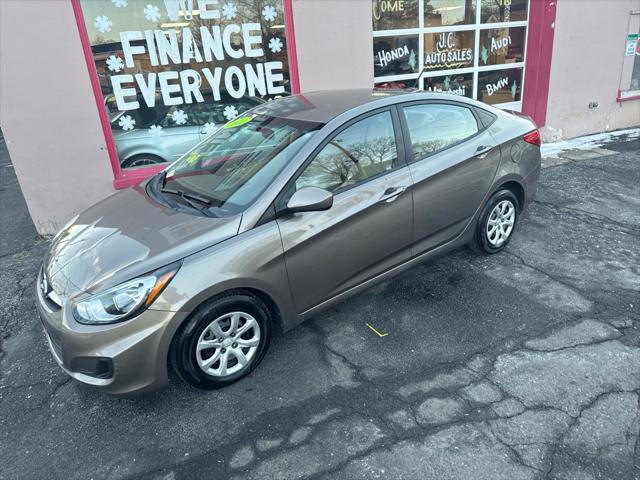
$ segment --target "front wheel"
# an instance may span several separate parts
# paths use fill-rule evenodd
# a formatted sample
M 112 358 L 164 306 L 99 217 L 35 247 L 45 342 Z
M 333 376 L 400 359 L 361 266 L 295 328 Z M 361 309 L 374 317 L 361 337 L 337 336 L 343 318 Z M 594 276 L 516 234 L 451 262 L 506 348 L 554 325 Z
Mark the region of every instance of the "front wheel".
M 517 197 L 509 190 L 503 189 L 496 192 L 488 201 L 482 211 L 477 224 L 471 244 L 472 249 L 479 252 L 490 254 L 496 253 L 504 249 L 510 240 L 517 222 L 518 212 L 519 207 Z
M 138 154 L 124 160 L 121 164 L 121 168 L 133 168 L 146 166 L 153 165 L 166 162 L 161 158 L 152 154 Z
M 272 330 L 271 317 L 268 309 L 261 300 L 251 295 L 240 293 L 231 293 L 208 300 L 196 309 L 177 333 L 172 343 L 170 355 L 170 362 L 181 378 L 193 386 L 203 389 L 217 389 L 233 383 L 251 372 L 262 359 L 268 347 Z

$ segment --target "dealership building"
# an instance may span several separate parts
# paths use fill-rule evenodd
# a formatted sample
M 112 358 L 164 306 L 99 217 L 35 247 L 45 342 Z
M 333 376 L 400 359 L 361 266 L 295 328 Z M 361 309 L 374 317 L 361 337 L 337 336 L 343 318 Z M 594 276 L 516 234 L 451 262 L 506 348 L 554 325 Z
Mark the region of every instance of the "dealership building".
M 19 182 L 38 232 L 51 235 L 76 213 L 119 189 L 126 188 L 164 168 L 220 126 L 255 105 L 292 94 L 303 94 L 289 99 L 291 109 L 305 103 L 305 91 L 351 88 L 411 88 L 460 95 L 530 115 L 539 125 L 545 142 L 640 125 L 640 2 L 636 0 L 199 0 L 3 0 L 0 5 L 0 123 Z

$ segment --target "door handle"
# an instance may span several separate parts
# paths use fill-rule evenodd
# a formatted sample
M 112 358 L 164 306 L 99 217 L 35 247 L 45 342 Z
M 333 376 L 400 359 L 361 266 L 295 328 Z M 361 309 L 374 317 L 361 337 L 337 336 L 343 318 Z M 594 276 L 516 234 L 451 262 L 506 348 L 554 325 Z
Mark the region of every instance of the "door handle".
M 396 200 L 407 188 L 406 186 L 401 186 L 399 187 L 390 187 L 385 190 L 381 196 L 378 202 L 390 203 Z
M 495 146 L 489 146 L 481 145 L 479 146 L 478 146 L 476 151 L 474 155 L 475 156 L 482 158 L 484 158 L 488 152 L 492 150 Z

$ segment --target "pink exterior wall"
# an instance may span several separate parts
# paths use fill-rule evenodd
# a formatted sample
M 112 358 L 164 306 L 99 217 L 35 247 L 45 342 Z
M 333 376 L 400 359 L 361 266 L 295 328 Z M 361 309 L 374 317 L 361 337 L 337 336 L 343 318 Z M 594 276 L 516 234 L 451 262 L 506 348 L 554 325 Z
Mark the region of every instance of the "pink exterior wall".
M 0 72 L 0 123 L 15 170 L 33 220 L 39 233 L 44 234 L 54 233 L 78 212 L 113 192 L 112 182 L 113 176 L 77 30 L 71 3 L 67 0 L 2 0 L 0 4 L 0 38 L 2 65 Z
M 631 11 L 640 9 L 640 0 L 592 0 L 586 1 L 558 0 L 557 6 L 546 125 L 542 132 L 545 140 L 555 140 L 559 138 L 569 138 L 585 134 L 640 125 L 640 100 L 632 100 L 620 103 L 616 101 L 624 56 L 625 42 Z M 598 108 L 589 108 L 589 102 L 598 102 Z
M 369 88 L 373 86 L 372 21 L 371 4 L 370 0 L 293 0 L 293 4 L 300 85 L 301 92 L 320 90 L 348 88 Z

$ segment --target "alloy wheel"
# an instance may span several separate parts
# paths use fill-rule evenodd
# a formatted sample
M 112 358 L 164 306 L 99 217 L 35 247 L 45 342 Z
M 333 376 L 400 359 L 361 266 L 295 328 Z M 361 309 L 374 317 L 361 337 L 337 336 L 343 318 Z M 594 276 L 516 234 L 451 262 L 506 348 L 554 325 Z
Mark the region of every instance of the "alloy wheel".
M 139 167 L 141 166 L 154 165 L 158 163 L 158 161 L 153 158 L 141 157 L 142 158 L 137 158 L 127 165 L 127 168 Z
M 511 201 L 506 199 L 499 202 L 494 208 L 488 218 L 486 229 L 487 238 L 490 244 L 494 247 L 499 247 L 506 242 L 513 230 L 515 219 L 515 206 Z
M 196 344 L 195 354 L 198 365 L 206 374 L 215 377 L 223 377 L 237 373 L 247 367 L 257 352 L 261 337 L 260 326 L 254 317 L 245 312 L 229 312 L 215 319 L 203 330 Z

